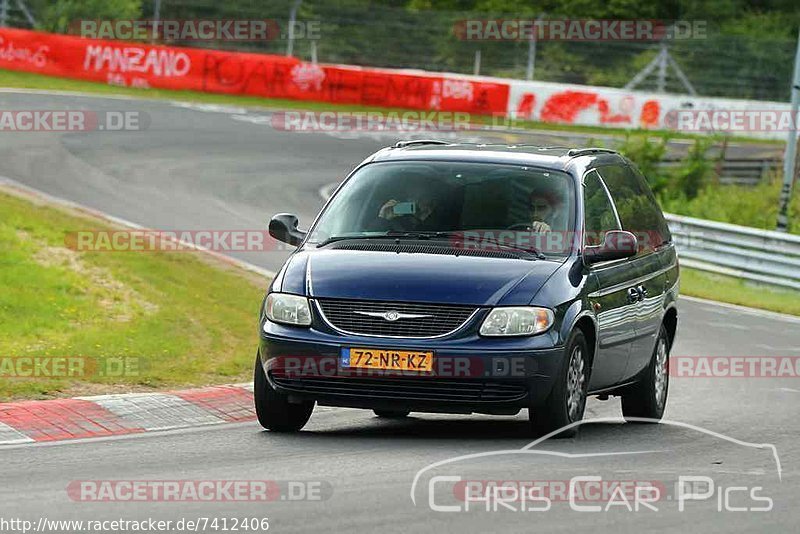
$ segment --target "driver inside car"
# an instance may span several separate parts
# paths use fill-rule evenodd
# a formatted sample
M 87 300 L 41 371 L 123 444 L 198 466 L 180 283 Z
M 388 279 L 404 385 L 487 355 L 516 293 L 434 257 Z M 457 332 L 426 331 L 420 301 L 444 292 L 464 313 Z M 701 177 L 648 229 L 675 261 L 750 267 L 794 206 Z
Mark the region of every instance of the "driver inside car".
M 547 194 L 540 194 L 532 193 L 530 197 L 529 210 L 531 223 L 530 226 L 530 231 L 535 232 L 549 232 L 555 227 L 559 226 L 561 215 L 561 208 L 560 203 L 555 196 Z

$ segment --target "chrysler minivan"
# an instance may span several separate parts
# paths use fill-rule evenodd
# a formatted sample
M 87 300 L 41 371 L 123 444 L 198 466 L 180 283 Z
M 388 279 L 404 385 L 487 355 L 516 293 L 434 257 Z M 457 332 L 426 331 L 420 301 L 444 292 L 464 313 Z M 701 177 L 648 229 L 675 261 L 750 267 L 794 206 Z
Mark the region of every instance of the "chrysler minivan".
M 404 417 L 413 412 L 513 414 L 527 408 L 533 431 L 540 435 L 560 430 L 562 437 L 575 433 L 589 395 L 620 397 L 623 415 L 630 420 L 658 421 L 664 413 L 669 385 L 668 358 L 676 334 L 679 273 L 677 256 L 669 228 L 643 175 L 631 162 L 612 150 L 463 144 L 438 141 L 407 141 L 378 151 L 355 168 L 333 194 L 307 231 L 300 231 L 296 215 L 278 214 L 268 224 L 272 237 L 297 247 L 272 281 L 261 308 L 254 388 L 255 406 L 260 424 L 273 431 L 297 431 L 309 420 L 315 404 L 370 409 L 379 417 Z

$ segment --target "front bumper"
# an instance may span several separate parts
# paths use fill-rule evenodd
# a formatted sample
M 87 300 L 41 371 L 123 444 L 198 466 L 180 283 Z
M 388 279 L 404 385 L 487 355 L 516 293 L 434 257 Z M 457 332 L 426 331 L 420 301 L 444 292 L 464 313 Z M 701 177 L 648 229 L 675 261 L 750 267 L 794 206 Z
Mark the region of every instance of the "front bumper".
M 553 337 L 546 334 L 532 338 L 491 339 L 469 336 L 457 339 L 422 340 L 347 336 L 323 332 L 310 328 L 295 328 L 267 322 L 262 323 L 259 355 L 270 385 L 276 390 L 289 396 L 291 400 L 313 400 L 322 405 L 362 408 L 451 413 L 471 413 L 512 414 L 543 402 L 562 368 L 564 348 L 552 345 Z M 429 373 L 343 369 L 339 361 L 342 347 L 355 347 L 406 350 L 434 351 L 434 369 Z

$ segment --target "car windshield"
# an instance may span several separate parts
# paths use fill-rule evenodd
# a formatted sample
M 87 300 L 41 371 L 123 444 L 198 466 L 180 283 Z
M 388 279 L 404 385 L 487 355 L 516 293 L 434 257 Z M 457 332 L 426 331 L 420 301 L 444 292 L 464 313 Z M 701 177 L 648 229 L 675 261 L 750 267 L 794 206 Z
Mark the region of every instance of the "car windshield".
M 353 175 L 331 201 L 312 230 L 309 243 L 319 243 L 338 238 L 367 238 L 408 234 L 429 236 L 433 233 L 461 234 L 467 239 L 477 231 L 478 239 L 489 241 L 513 239 L 524 234 L 552 237 L 570 235 L 574 222 L 574 197 L 571 178 L 564 172 L 516 165 L 431 161 L 376 162 L 364 166 Z M 560 246 L 555 251 L 548 247 L 548 253 L 564 254 L 568 247 Z

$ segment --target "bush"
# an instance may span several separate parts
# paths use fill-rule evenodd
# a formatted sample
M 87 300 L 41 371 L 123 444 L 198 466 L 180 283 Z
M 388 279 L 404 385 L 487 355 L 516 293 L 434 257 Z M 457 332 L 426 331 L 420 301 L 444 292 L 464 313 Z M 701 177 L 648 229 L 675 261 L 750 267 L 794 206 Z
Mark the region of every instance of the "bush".
M 654 142 L 644 135 L 628 136 L 617 149 L 637 165 L 647 178 L 665 212 L 763 229 L 775 230 L 782 182 L 779 174 L 755 186 L 722 185 L 716 179 L 714 168 L 715 162 L 707 157 L 707 152 L 713 143 L 713 139 L 698 139 L 678 166 L 668 170 L 658 165 L 666 153 L 667 136 Z M 800 184 L 794 188 L 789 210 L 789 232 L 800 235 Z
M 142 18 L 142 0 L 56 0 L 39 11 L 38 22 L 39 29 L 56 32 L 67 32 L 71 24 L 81 20 L 125 20 Z
M 657 196 L 668 186 L 669 178 L 658 165 L 663 159 L 666 153 L 669 137 L 665 135 L 661 136 L 660 141 L 656 143 L 651 142 L 649 138 L 645 135 L 632 136 L 627 134 L 623 143 L 617 149 L 635 164 L 648 180 L 649 184 Z
M 782 183 L 777 176 L 773 180 L 754 186 L 743 186 L 712 184 L 702 189 L 694 199 L 689 200 L 685 198 L 662 199 L 662 206 L 665 211 L 677 214 L 764 229 L 774 230 L 776 226 L 779 199 Z M 800 235 L 800 192 L 796 186 L 789 211 L 789 232 Z
M 711 140 L 697 139 L 689 151 L 686 159 L 672 173 L 668 190 L 672 197 L 681 196 L 689 201 L 696 198 L 700 192 L 711 180 L 714 175 L 713 163 L 705 156 L 711 145 Z

